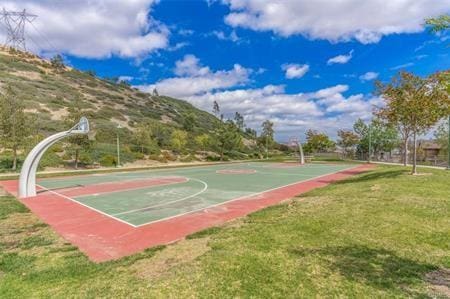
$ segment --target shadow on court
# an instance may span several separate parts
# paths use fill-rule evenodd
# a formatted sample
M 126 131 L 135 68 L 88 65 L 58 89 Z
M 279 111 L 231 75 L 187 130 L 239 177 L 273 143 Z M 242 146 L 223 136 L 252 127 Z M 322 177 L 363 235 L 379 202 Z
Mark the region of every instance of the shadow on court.
M 409 172 L 406 170 L 385 170 L 387 171 L 380 172 L 376 172 L 370 171 L 363 174 L 340 181 L 335 182 L 335 184 L 339 185 L 346 184 L 364 182 L 381 179 L 391 179 L 407 173 Z
M 379 248 L 372 248 L 365 246 L 358 245 L 348 246 L 328 247 L 316 249 L 292 249 L 288 250 L 289 253 L 300 258 L 311 256 L 320 256 L 322 260 L 329 264 L 330 269 L 337 272 L 345 277 L 349 280 L 368 285 L 381 290 L 396 290 L 411 297 L 428 297 L 425 293 L 421 293 L 411 288 L 421 286 L 419 285 L 426 282 L 425 277 L 426 273 L 436 269 L 433 265 L 422 263 L 409 259 L 397 256 L 395 252 Z

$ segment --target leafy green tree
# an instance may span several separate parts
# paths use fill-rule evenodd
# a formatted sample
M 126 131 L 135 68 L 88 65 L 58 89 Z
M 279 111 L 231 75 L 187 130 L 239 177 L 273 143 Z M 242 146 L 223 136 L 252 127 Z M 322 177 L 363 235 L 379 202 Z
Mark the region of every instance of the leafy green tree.
M 215 132 L 215 140 L 219 149 L 220 155 L 220 160 L 222 161 L 224 157 L 224 152 L 234 150 L 239 148 L 242 144 L 242 137 L 238 129 L 232 120 L 228 120 L 220 126 Z
M 437 129 L 434 134 L 434 136 L 437 142 L 441 147 L 441 151 L 445 153 L 448 152 L 449 142 L 449 121 L 447 120 L 439 125 Z
M 366 124 L 360 119 L 357 120 L 354 125 L 353 128 L 359 139 L 357 147 L 357 151 L 361 154 L 366 154 L 368 158 L 369 146 L 370 142 L 371 152 L 375 157 L 378 157 L 381 151 L 390 152 L 400 144 L 398 134 L 394 127 L 388 124 L 386 124 L 378 118 L 373 118 L 370 124 Z
M 350 130 L 340 130 L 339 129 L 338 134 L 339 140 L 338 138 L 337 144 L 343 149 L 345 157 L 346 156 L 348 156 L 353 155 L 355 147 L 358 145 L 359 141 L 359 137 L 357 134 Z
M 140 148 L 140 152 L 143 154 L 148 153 L 153 153 L 157 151 L 157 147 L 156 142 L 152 137 L 152 133 L 151 126 L 147 123 L 140 123 L 136 128 L 133 138 L 134 143 Z
M 33 127 L 34 119 L 25 114 L 25 108 L 22 101 L 19 100 L 14 90 L 10 86 L 6 86 L 3 93 L 0 94 L 0 134 L 1 138 L 0 141 L 1 145 L 12 150 L 13 156 L 12 170 L 17 170 L 17 159 L 18 151 L 26 145 L 27 139 L 33 131 Z
M 69 136 L 68 141 L 70 145 L 70 149 L 74 152 L 74 168 L 78 170 L 78 166 L 80 159 L 80 153 L 83 151 L 89 151 L 91 144 L 89 140 L 87 135 L 83 134 L 78 134 Z M 66 119 L 65 124 L 67 127 L 71 127 L 75 125 L 80 119 L 84 115 L 84 111 L 81 107 L 81 99 L 76 99 L 74 103 L 68 109 L 69 114 Z
M 377 113 L 382 119 L 396 127 L 401 132 L 404 146 L 404 161 L 406 161 L 406 150 L 409 136 L 412 135 L 413 141 L 413 163 L 412 174 L 417 174 L 417 144 L 416 146 L 417 135 L 423 134 L 449 113 L 450 109 L 450 98 L 440 82 L 438 76 L 431 76 L 427 78 L 422 78 L 407 72 L 400 72 L 390 83 L 384 84 L 380 82 L 376 82 L 377 93 L 382 96 L 385 102 L 385 106 L 379 109 Z
M 53 68 L 58 72 L 63 71 L 65 68 L 64 60 L 60 54 L 56 54 L 50 61 L 50 62 Z
M 173 150 L 179 153 L 184 149 L 187 143 L 188 134 L 185 131 L 176 129 L 171 134 L 171 146 Z
M 269 150 L 273 146 L 274 142 L 274 123 L 269 120 L 267 120 L 262 123 L 262 131 L 259 138 L 258 138 L 257 142 L 260 149 L 264 149 L 266 151 L 266 155 L 268 154 Z
M 306 141 L 307 141 L 304 147 L 305 152 L 312 153 L 324 152 L 328 152 L 334 150 L 335 148 L 335 144 L 329 137 L 329 136 L 324 133 L 322 133 L 311 129 L 307 131 L 306 136 Z
M 183 125 L 184 129 L 190 132 L 192 132 L 193 131 L 195 126 L 196 126 L 196 116 L 192 113 L 188 113 L 184 118 Z
M 206 149 L 211 143 L 211 139 L 209 135 L 207 134 L 203 134 L 195 137 L 195 142 L 202 151 L 206 151 Z
M 426 20 L 426 25 L 429 26 L 430 30 L 433 32 L 438 32 L 450 29 L 450 15 L 442 15 L 436 18 L 430 18 Z

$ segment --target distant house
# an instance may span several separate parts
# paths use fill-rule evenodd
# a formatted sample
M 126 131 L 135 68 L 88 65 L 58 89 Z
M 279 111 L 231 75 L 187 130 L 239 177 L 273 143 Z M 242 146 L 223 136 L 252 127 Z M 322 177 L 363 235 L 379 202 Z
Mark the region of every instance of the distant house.
M 420 140 L 418 143 L 418 150 L 421 154 L 421 159 L 424 161 L 431 161 L 436 160 L 439 155 L 440 155 L 442 148 L 438 143 L 433 140 Z

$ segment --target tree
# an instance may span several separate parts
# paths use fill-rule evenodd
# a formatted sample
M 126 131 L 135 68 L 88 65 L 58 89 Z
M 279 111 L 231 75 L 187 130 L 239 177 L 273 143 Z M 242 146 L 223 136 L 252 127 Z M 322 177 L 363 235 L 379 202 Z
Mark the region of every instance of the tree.
M 214 101 L 213 104 L 213 109 L 212 111 L 214 115 L 218 118 L 219 118 L 220 114 L 220 109 L 219 105 L 217 101 Z
M 156 88 L 154 88 L 152 92 L 152 95 L 156 97 L 159 97 L 159 94 Z
M 192 132 L 194 128 L 196 125 L 196 116 L 192 113 L 188 113 L 184 118 L 183 125 L 184 129 L 188 131 Z
M 84 150 L 88 150 L 91 144 L 86 134 L 76 134 L 69 137 L 68 140 L 72 150 L 74 151 L 74 168 L 78 170 L 78 165 L 80 157 L 80 152 Z M 66 119 L 66 126 L 71 128 L 74 124 L 78 123 L 81 117 L 85 115 L 81 107 L 81 99 L 76 99 L 74 103 L 68 109 L 69 114 Z
M 239 130 L 243 131 L 244 129 L 245 124 L 244 121 L 244 117 L 238 112 L 236 112 L 234 118 L 235 123 Z
M 429 26 L 430 30 L 433 32 L 438 32 L 450 29 L 450 15 L 442 15 L 436 18 L 430 18 L 426 20 L 426 25 Z
M 373 156 L 378 157 L 381 151 L 390 152 L 399 144 L 398 135 L 397 131 L 390 125 L 385 123 L 378 118 L 373 118 L 370 124 L 366 124 L 360 118 L 355 122 L 353 128 L 359 139 L 357 147 L 357 152 L 361 154 L 366 154 L 369 158 L 369 147 Z
M 59 72 L 65 69 L 64 61 L 61 55 L 60 54 L 56 54 L 50 61 L 52 66 L 55 70 Z
M 427 78 L 422 78 L 407 72 L 400 72 L 389 84 L 376 83 L 377 93 L 382 96 L 385 102 L 385 107 L 378 109 L 377 113 L 381 118 L 394 126 L 396 126 L 401 133 L 403 139 L 404 153 L 404 161 L 406 161 L 406 150 L 410 134 L 413 138 L 413 163 L 412 174 L 417 174 L 417 144 L 416 146 L 417 135 L 423 134 L 433 126 L 441 119 L 448 114 L 450 107 L 450 99 L 446 91 L 439 81 L 437 76 L 431 76 Z
M 439 125 L 437 129 L 434 134 L 434 136 L 437 142 L 441 147 L 441 151 L 444 152 L 448 152 L 449 146 L 449 120 L 447 120 Z
M 210 145 L 211 139 L 210 141 L 210 136 L 207 134 L 203 134 L 195 137 L 195 143 L 200 147 L 202 151 L 206 151 L 206 148 Z
M 188 134 L 184 131 L 176 129 L 171 134 L 171 145 L 172 149 L 179 153 L 183 150 L 187 143 L 187 140 Z
M 304 147 L 304 150 L 309 153 L 326 152 L 330 151 L 335 149 L 335 143 L 324 133 L 322 133 L 311 129 L 307 131 L 306 136 L 306 141 L 307 141 Z
M 18 150 L 26 144 L 26 139 L 31 135 L 33 126 L 33 119 L 26 115 L 23 102 L 18 99 L 16 94 L 10 86 L 6 86 L 4 92 L 0 94 L 0 134 L 1 138 L 0 141 L 4 147 L 11 149 L 13 153 L 12 170 L 17 170 L 17 156 Z
M 147 123 L 142 123 L 137 126 L 137 127 L 134 133 L 134 143 L 139 147 L 142 154 L 147 153 L 154 152 L 157 147 L 156 143 L 152 138 L 152 131 L 151 126 Z
M 238 129 L 232 120 L 228 120 L 220 126 L 215 132 L 215 139 L 219 148 L 220 154 L 220 160 L 222 161 L 224 157 L 225 150 L 231 151 L 241 146 L 242 138 Z
M 262 131 L 258 141 L 259 146 L 265 149 L 267 157 L 269 150 L 272 146 L 274 142 L 274 128 L 273 130 L 274 123 L 269 120 L 267 120 L 262 123 Z
M 354 153 L 354 149 L 359 142 L 359 137 L 357 134 L 350 130 L 339 130 L 338 132 L 338 136 L 339 138 L 337 144 L 342 147 L 345 156 L 348 156 L 353 154 Z

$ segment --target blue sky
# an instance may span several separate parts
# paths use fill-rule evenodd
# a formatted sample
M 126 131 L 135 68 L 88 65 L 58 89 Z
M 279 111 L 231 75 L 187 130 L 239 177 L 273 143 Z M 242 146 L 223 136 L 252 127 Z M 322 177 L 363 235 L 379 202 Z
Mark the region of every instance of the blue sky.
M 309 128 L 324 131 L 333 136 L 339 128 L 349 128 L 358 117 L 369 120 L 373 106 L 382 105 L 382 100 L 372 94 L 374 79 L 386 81 L 402 68 L 424 76 L 450 67 L 449 50 L 450 39 L 446 35 L 438 36 L 429 33 L 423 29 L 423 18 L 450 12 L 450 0 L 391 0 L 388 4 L 380 0 L 341 0 L 301 0 L 267 1 L 251 0 L 195 1 L 151 0 L 121 1 L 108 0 L 98 1 L 29 1 L 6 1 L 5 6 L 10 9 L 25 9 L 40 16 L 28 30 L 30 50 L 49 57 L 56 52 L 62 53 L 69 64 L 84 70 L 95 70 L 100 77 L 120 77 L 145 91 L 151 91 L 155 86 L 160 93 L 184 99 L 203 109 L 210 111 L 214 100 L 218 101 L 226 117 L 232 117 L 235 111 L 242 113 L 249 126 L 257 130 L 264 119 L 274 120 L 278 140 L 283 141 L 292 136 L 301 136 Z

